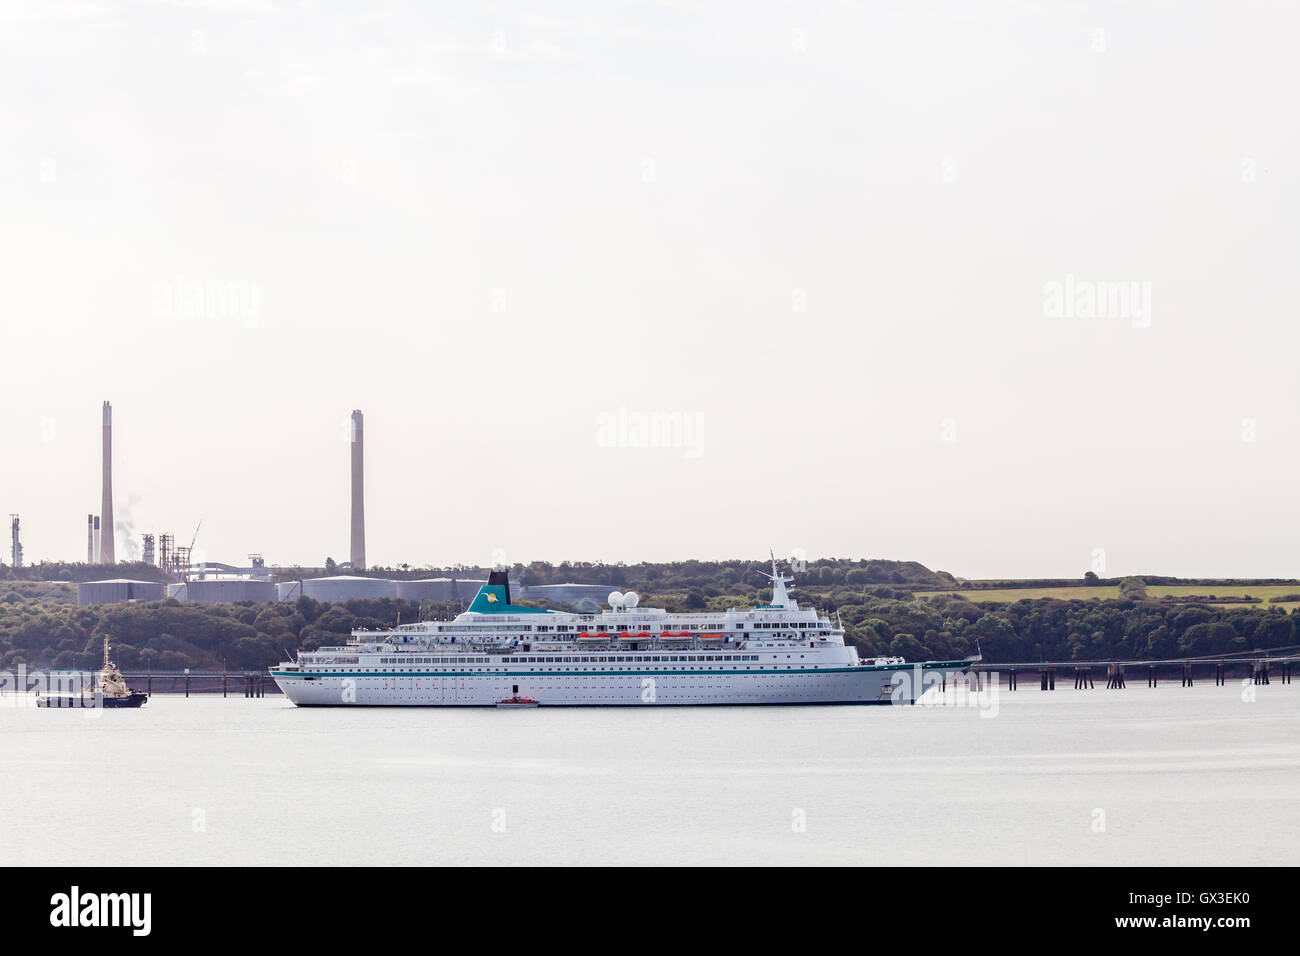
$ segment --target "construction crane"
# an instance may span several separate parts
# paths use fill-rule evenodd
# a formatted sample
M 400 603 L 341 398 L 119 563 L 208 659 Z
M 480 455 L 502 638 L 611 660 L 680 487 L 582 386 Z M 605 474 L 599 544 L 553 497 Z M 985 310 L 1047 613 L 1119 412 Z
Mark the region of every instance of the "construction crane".
M 196 539 L 202 524 L 202 519 L 200 519 L 193 534 L 190 545 L 186 552 L 186 581 L 188 581 L 189 564 Z

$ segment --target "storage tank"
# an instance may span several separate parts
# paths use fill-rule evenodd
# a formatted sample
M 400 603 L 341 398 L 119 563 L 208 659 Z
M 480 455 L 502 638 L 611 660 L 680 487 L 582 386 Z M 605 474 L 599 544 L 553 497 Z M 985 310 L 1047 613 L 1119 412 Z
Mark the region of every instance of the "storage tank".
M 342 575 L 336 576 L 307 579 L 302 582 L 302 593 L 306 596 L 322 601 L 341 601 L 356 598 L 368 599 L 379 598 L 393 598 L 397 596 L 396 582 L 386 579 Z
M 275 588 L 269 581 L 252 579 L 209 579 L 193 579 L 185 584 L 186 592 L 185 596 L 176 595 L 178 599 L 206 603 L 229 603 L 238 601 L 269 602 L 276 600 Z
M 159 582 L 142 581 L 126 579 L 108 579 L 104 580 L 79 583 L 77 587 L 78 605 L 85 606 L 131 601 L 162 601 L 166 595 L 165 586 Z
M 561 604 L 576 605 L 584 601 L 591 601 L 598 607 L 604 604 L 611 590 L 611 585 L 566 583 L 550 585 L 528 586 L 523 588 L 519 598 L 526 600 L 536 600 L 545 599 Z
M 485 581 L 471 579 L 432 578 L 415 580 L 400 580 L 396 582 L 396 596 L 401 599 L 418 601 L 422 600 L 444 602 L 467 601 L 471 600 Z

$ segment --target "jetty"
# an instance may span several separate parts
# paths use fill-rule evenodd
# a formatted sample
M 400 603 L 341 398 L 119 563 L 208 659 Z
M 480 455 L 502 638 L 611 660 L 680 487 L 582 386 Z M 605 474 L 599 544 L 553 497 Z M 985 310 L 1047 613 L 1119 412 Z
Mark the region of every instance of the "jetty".
M 1118 660 L 976 663 L 969 669 L 981 687 L 996 681 L 1010 691 L 1017 690 L 1022 679 L 1037 679 L 1040 691 L 1056 690 L 1057 674 L 1072 676 L 1074 690 L 1093 689 L 1100 683 L 1105 689 L 1118 690 L 1127 688 L 1130 678 L 1145 679 L 1147 688 L 1157 688 L 1163 680 L 1184 687 L 1194 686 L 1199 681 L 1213 680 L 1215 686 L 1242 683 L 1268 685 L 1274 682 L 1290 684 L 1300 658 L 1294 649 L 1287 648 L 1288 653 L 1257 652 L 1212 657 L 1176 658 L 1161 660 Z

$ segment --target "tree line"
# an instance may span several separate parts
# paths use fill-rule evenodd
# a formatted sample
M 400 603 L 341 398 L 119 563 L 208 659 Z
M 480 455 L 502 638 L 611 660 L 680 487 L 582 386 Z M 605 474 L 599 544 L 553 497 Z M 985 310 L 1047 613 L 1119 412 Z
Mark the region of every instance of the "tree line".
M 1297 615 L 1276 607 L 1215 607 L 1196 602 L 1153 601 L 1129 588 L 1129 596 L 1108 600 L 1029 599 L 1011 603 L 983 602 L 959 595 L 926 596 L 885 585 L 804 589 L 794 592 L 805 606 L 815 605 L 843 623 L 847 638 L 866 656 L 903 656 L 910 660 L 957 659 L 979 652 L 990 663 L 1116 659 L 1149 660 L 1234 653 L 1296 645 Z M 462 609 L 461 605 L 382 599 L 323 602 L 303 597 L 293 602 L 216 604 L 182 603 L 173 599 L 148 603 L 133 602 L 86 607 L 23 599 L 0 599 L 0 669 L 91 669 L 98 666 L 104 636 L 109 636 L 118 665 L 132 670 L 263 669 L 304 650 L 345 643 L 352 629 L 378 629 L 423 619 L 452 617 Z M 712 584 L 660 592 L 647 588 L 643 606 L 722 611 L 763 601 L 767 594 L 748 587 L 727 589 Z

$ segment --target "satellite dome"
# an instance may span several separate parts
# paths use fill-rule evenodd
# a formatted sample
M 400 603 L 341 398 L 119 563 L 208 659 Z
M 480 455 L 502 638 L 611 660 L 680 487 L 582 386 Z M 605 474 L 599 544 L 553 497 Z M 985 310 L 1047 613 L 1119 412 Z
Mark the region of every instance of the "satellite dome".
M 618 591 L 613 591 L 608 595 L 607 602 L 612 607 L 617 607 L 622 604 L 624 597 L 622 593 Z
M 637 607 L 639 600 L 639 596 L 635 591 L 630 591 L 623 594 L 624 605 L 629 608 L 633 608 Z

